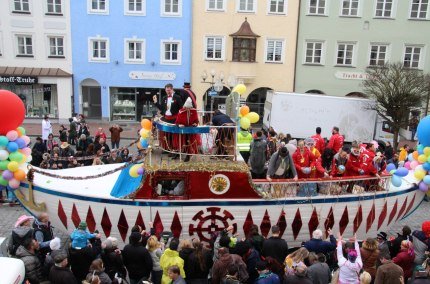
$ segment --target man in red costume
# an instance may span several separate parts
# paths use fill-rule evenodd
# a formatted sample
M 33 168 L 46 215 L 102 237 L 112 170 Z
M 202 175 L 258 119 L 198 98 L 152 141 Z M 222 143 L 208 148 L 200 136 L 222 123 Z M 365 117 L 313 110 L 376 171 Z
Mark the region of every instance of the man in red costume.
M 332 131 L 332 135 L 327 146 L 327 148 L 331 148 L 335 153 L 338 153 L 339 151 L 343 146 L 344 141 L 344 137 L 343 136 L 339 134 L 339 128 L 335 126 Z
M 321 132 L 321 127 L 317 127 L 316 130 L 316 134 L 310 137 L 314 139 L 315 143 L 315 147 L 319 152 L 321 155 L 324 151 L 325 147 L 325 142 L 323 137 L 322 139 Z
M 351 152 L 349 156 L 348 160 L 346 164 L 346 170 L 344 176 L 355 176 L 364 175 L 365 172 L 363 168 L 361 154 L 360 156 L 360 151 L 358 143 L 354 141 L 352 144 Z
M 308 178 L 310 177 L 312 165 L 315 161 L 315 157 L 305 145 L 305 143 L 302 139 L 298 143 L 298 147 L 296 151 L 293 155 L 293 159 L 296 170 L 299 178 Z
M 191 98 L 187 98 L 182 109 L 179 112 L 176 119 L 176 124 L 180 127 L 190 127 L 199 125 L 198 115 L 196 110 L 193 106 L 192 100 Z M 177 138 L 174 144 L 178 143 L 177 148 L 183 153 L 193 154 L 197 154 L 201 143 L 200 136 L 197 134 L 179 134 L 178 140 Z M 190 160 L 191 155 L 186 155 L 185 162 Z
M 361 162 L 363 169 L 365 172 L 365 174 L 371 174 L 375 175 L 377 172 L 373 164 L 373 163 L 378 145 L 379 144 L 375 141 L 371 141 L 373 142 L 366 144 L 366 149 L 362 152 L 361 157 Z

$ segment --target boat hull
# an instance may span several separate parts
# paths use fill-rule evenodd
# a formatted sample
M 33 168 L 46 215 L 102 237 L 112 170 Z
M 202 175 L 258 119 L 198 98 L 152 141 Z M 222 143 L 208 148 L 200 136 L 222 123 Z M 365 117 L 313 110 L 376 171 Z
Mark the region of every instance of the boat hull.
M 73 231 L 80 221 L 86 221 L 91 231 L 98 230 L 106 237 L 111 236 L 118 238 L 122 247 L 127 241 L 133 225 L 138 224 L 149 230 L 148 225 L 152 221 L 157 232 L 170 231 L 181 238 L 198 237 L 208 241 L 211 233 L 233 225 L 240 236 L 244 238 L 251 224 L 257 224 L 264 236 L 270 236 L 270 227 L 275 224 L 279 225 L 285 238 L 293 247 L 309 239 L 312 231 L 317 228 L 324 229 L 333 228 L 334 232 L 340 232 L 347 236 L 352 236 L 355 232 L 360 239 L 375 235 L 379 231 L 384 231 L 413 212 L 421 203 L 425 194 L 413 188 L 391 191 L 333 196 L 318 196 L 310 198 L 297 197 L 267 200 L 263 199 L 240 199 L 220 200 L 215 199 L 185 200 L 133 200 L 110 198 L 100 198 L 71 194 L 35 186 L 32 191 L 35 203 L 44 203 L 53 225 L 58 228 L 69 232 Z M 27 211 L 36 216 L 40 213 L 41 207 L 36 207 L 22 201 L 30 199 L 28 184 L 22 184 L 20 191 L 23 195 L 20 200 Z

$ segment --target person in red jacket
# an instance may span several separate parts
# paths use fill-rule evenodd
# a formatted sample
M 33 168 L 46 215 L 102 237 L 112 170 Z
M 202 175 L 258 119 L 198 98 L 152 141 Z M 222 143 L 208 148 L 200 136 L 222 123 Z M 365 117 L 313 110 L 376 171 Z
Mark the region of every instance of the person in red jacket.
M 314 166 L 312 170 L 312 174 L 315 173 L 315 175 L 311 177 L 320 178 L 327 178 L 333 176 L 332 174 L 333 166 L 333 160 L 334 154 L 332 150 L 333 149 L 326 148 L 328 149 L 325 149 L 321 156 L 314 162 Z
M 376 152 L 377 142 L 373 141 L 371 143 L 366 144 L 366 149 L 362 152 L 361 157 L 361 162 L 363 171 L 364 169 L 364 174 L 370 175 L 368 174 L 376 175 L 377 171 L 374 166 L 373 163 L 375 156 Z
M 348 160 L 346 164 L 346 170 L 344 176 L 355 176 L 364 175 L 365 171 L 363 170 L 362 161 L 360 153 L 359 146 L 357 142 L 353 142 L 352 145 L 350 154 Z
M 415 256 L 414 251 L 414 249 L 412 244 L 409 240 L 405 240 L 401 242 L 401 247 L 400 251 L 393 259 L 393 263 L 397 264 L 398 265 L 403 269 L 404 273 L 404 280 L 406 284 L 407 280 L 412 276 L 414 261 Z
M 345 175 L 347 160 L 348 162 L 348 155 L 349 149 L 345 147 L 340 151 L 340 152 L 334 155 L 332 166 L 331 176 L 336 177 L 341 177 Z
M 183 106 L 179 111 L 176 120 L 175 124 L 180 127 L 194 127 L 198 126 L 199 122 L 197 110 L 193 107 L 193 103 L 191 98 L 187 98 Z M 174 140 L 175 145 L 178 150 L 179 148 L 182 153 L 193 154 L 198 154 L 198 150 L 201 144 L 201 140 L 199 134 L 181 134 L 176 136 Z M 191 155 L 186 155 L 185 162 L 190 160 Z
M 332 131 L 332 135 L 327 146 L 327 148 L 331 148 L 336 153 L 338 153 L 340 149 L 342 149 L 344 141 L 344 137 L 343 136 L 339 134 L 339 128 L 335 126 Z
M 323 137 L 322 139 L 321 132 L 321 127 L 317 127 L 316 130 L 316 134 L 310 137 L 314 139 L 315 143 L 315 148 L 322 154 L 324 152 L 325 146 L 325 141 Z
M 293 155 L 293 159 L 296 170 L 299 178 L 310 178 L 312 163 L 316 162 L 315 161 L 315 157 L 305 145 L 304 141 L 300 140 L 298 143 L 298 147 L 296 151 Z

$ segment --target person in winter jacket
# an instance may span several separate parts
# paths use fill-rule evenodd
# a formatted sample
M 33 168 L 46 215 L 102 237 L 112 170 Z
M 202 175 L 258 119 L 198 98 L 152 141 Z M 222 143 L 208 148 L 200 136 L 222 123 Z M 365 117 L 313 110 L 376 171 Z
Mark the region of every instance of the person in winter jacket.
M 248 275 L 247 268 L 245 263 L 239 255 L 234 254 L 230 254 L 228 248 L 223 247 L 218 250 L 219 259 L 213 264 L 212 270 L 212 283 L 221 283 L 221 280 L 227 276 L 230 267 L 236 267 L 238 271 L 237 272 L 237 278 L 240 282 L 244 283 L 248 280 Z
M 237 147 L 246 164 L 248 164 L 248 162 L 250 155 L 250 145 L 253 140 L 252 134 L 247 130 L 242 128 L 240 128 L 240 130 L 237 134 Z
M 390 250 L 390 254 L 392 257 L 393 258 L 398 254 L 401 248 L 401 245 L 402 241 L 407 240 L 412 241 L 411 230 L 409 226 L 405 225 L 402 229 L 402 233 L 398 235 L 395 239 L 391 241 Z
M 341 177 L 345 175 L 346 165 L 348 161 L 348 154 L 349 148 L 348 150 L 345 146 L 340 152 L 335 154 L 333 159 L 331 175 L 333 177 Z
M 227 274 L 221 281 L 222 284 L 239 284 L 243 283 L 238 278 L 238 268 L 235 266 L 230 266 L 229 268 L 228 266 L 228 270 Z
M 253 140 L 250 145 L 250 160 L 249 158 L 251 169 L 251 173 L 253 178 L 264 178 L 265 176 L 265 164 L 267 160 L 266 153 L 267 144 L 266 142 L 262 137 L 262 132 L 257 130 L 256 135 L 256 136 Z
M 266 239 L 263 243 L 262 250 L 262 254 L 265 258 L 270 257 L 274 258 L 275 259 L 280 263 L 282 264 L 288 254 L 288 245 L 286 241 L 280 237 L 280 230 L 279 226 L 275 225 L 271 228 L 272 235 L 270 238 Z
M 247 267 L 248 275 L 248 282 L 253 284 L 258 277 L 258 273 L 256 269 L 256 265 L 259 260 L 260 260 L 260 256 L 258 252 L 246 241 L 242 241 L 237 243 L 235 248 L 236 254 L 240 255 L 245 263 Z
M 25 241 L 32 238 L 34 234 L 34 230 L 31 226 L 31 222 L 34 218 L 31 216 L 24 215 L 20 216 L 15 224 L 13 231 L 12 229 L 12 234 L 9 240 L 8 247 L 8 251 L 11 256 L 15 256 L 17 250 L 19 246 L 23 245 Z
M 76 122 L 73 121 L 73 118 L 69 118 L 69 122 L 68 139 L 68 143 L 72 145 L 74 145 L 76 144 L 77 132 L 77 126 Z
M 110 149 L 118 149 L 119 147 L 121 136 L 120 138 L 121 133 L 123 130 L 120 126 L 116 124 L 109 128 L 109 130 L 111 134 L 111 144 L 112 148 Z
M 188 256 L 188 260 L 184 270 L 187 277 L 187 283 L 196 284 L 205 284 L 208 282 L 207 277 L 211 268 L 213 264 L 212 257 L 210 251 L 205 249 L 199 239 L 195 238 L 192 241 L 193 249 L 192 253 Z
M 54 259 L 53 259 L 55 263 L 50 270 L 49 275 L 49 280 L 51 284 L 78 284 L 78 283 L 69 266 L 68 265 L 68 261 L 67 254 L 64 250 L 60 252 L 56 253 Z
M 333 127 L 332 131 L 332 135 L 330 138 L 326 148 L 330 148 L 336 153 L 338 153 L 340 149 L 342 149 L 344 141 L 344 137 L 343 136 L 339 134 L 339 128 L 337 127 Z
M 352 145 L 350 154 L 348 160 L 346 164 L 346 169 L 345 176 L 355 176 L 364 175 L 365 173 L 362 163 L 359 146 L 357 142 L 353 142 Z
M 180 270 L 178 266 L 177 265 L 173 265 L 168 268 L 168 275 L 171 281 L 170 283 L 173 284 L 185 284 L 187 283 L 182 277 L 180 274 Z
M 153 235 L 148 238 L 147 243 L 147 248 L 151 256 L 153 263 L 153 265 L 151 273 L 151 279 L 154 284 L 160 284 L 163 272 L 161 267 L 160 264 L 160 259 L 163 253 L 164 249 L 164 243 L 158 241 L 157 237 Z
M 257 250 L 257 251 L 261 256 L 264 240 L 265 240 L 263 236 L 259 234 L 258 227 L 255 223 L 251 227 L 247 237 L 247 240 L 253 248 Z
M 38 241 L 39 245 L 39 252 L 44 256 L 50 251 L 50 247 L 49 246 L 51 241 L 54 237 L 53 230 L 51 226 L 51 224 L 49 220 L 49 215 L 46 213 L 41 213 L 38 217 L 38 218 L 34 220 L 33 226 L 34 230 L 34 236 L 37 241 Z
M 72 241 L 72 248 L 76 249 L 80 249 L 85 247 L 89 244 L 89 240 L 93 238 L 100 238 L 100 235 L 98 234 L 89 233 L 87 230 L 87 223 L 83 221 L 79 224 L 78 228 L 73 231 L 70 237 Z
M 179 267 L 182 278 L 185 278 L 186 276 L 184 269 L 184 261 L 179 255 L 178 251 L 179 243 L 178 239 L 172 239 L 172 241 L 171 241 L 168 249 L 166 249 L 160 259 L 160 265 L 163 271 L 162 282 L 162 284 L 168 284 L 172 281 L 169 278 L 168 271 L 169 267 L 173 265 L 177 265 Z
M 123 262 L 122 256 L 118 250 L 118 240 L 113 237 L 108 237 L 102 244 L 102 249 L 101 258 L 105 267 L 105 271 L 108 275 L 111 280 L 114 280 L 116 275 L 121 278 L 125 279 L 127 275 L 127 272 Z
M 317 127 L 316 130 L 316 134 L 310 137 L 315 140 L 315 148 L 321 153 L 323 153 L 325 148 L 325 142 L 323 137 L 322 139 L 321 132 L 321 127 Z
M 277 274 L 274 273 L 269 270 L 267 266 L 267 262 L 263 261 L 258 261 L 255 268 L 258 272 L 258 276 L 254 283 L 257 284 L 280 284 L 281 282 Z
M 67 128 L 63 125 L 61 125 L 59 131 L 59 138 L 60 142 L 65 142 L 69 141 L 66 139 L 68 139 L 67 134 Z
M 151 272 L 153 267 L 153 263 L 152 258 L 147 249 L 142 245 L 141 240 L 141 232 L 132 232 L 129 238 L 130 243 L 125 246 L 122 253 L 123 259 L 124 264 L 129 274 L 130 282 L 132 284 L 138 283 L 138 281 L 144 277 L 149 278 Z
M 303 264 L 298 264 L 294 269 L 294 270 L 293 274 L 287 275 L 284 280 L 284 283 L 291 284 L 311 284 L 313 283 L 311 279 L 308 277 L 307 272 L 307 267 Z
M 183 259 L 184 261 L 184 267 L 185 275 L 187 275 L 187 282 L 188 280 L 188 274 L 186 273 L 188 269 L 189 262 L 189 258 L 192 253 L 194 250 L 190 239 L 183 239 L 180 241 L 179 248 L 179 257 Z
M 424 262 L 427 256 L 426 255 L 426 251 L 430 251 L 430 221 L 426 221 L 422 223 L 422 229 L 421 231 L 417 230 L 413 232 L 412 236 L 413 240 L 412 239 L 414 250 L 415 255 L 415 259 L 414 261 L 415 265 L 422 265 Z
M 372 238 L 367 238 L 363 243 L 361 248 L 360 249 L 362 259 L 363 263 L 363 269 L 371 275 L 372 279 L 375 279 L 376 273 L 376 267 L 379 254 L 378 245 L 376 239 Z
M 374 284 L 384 284 L 388 283 L 393 284 L 404 284 L 403 277 L 403 272 L 402 268 L 393 262 L 389 253 L 380 251 L 379 256 L 379 260 L 382 264 L 378 268 L 376 274 Z
M 306 266 L 305 264 L 305 260 L 307 259 L 309 255 L 309 251 L 304 247 L 300 247 L 299 249 L 288 255 L 287 256 L 284 261 L 285 267 L 285 275 L 294 275 L 296 271 L 296 267 L 300 265 Z
M 403 269 L 405 282 L 412 276 L 413 268 L 413 267 L 415 256 L 412 243 L 408 240 L 403 240 L 401 244 L 400 252 L 393 258 L 393 262 L 398 265 Z
M 359 245 L 355 236 L 353 239 L 354 245 L 354 249 L 347 249 L 347 258 L 344 257 L 342 249 L 342 237 L 339 233 L 338 237 L 337 250 L 337 255 L 339 270 L 339 279 L 338 283 L 341 284 L 348 284 L 346 283 L 356 284 L 360 283 L 359 275 L 361 270 L 363 267 L 363 265 Z
M 399 158 L 399 162 L 403 162 L 403 163 L 407 160 L 408 156 L 408 155 L 410 148 L 408 144 L 405 144 L 404 146 L 400 148 Z
M 39 248 L 39 244 L 35 239 L 31 238 L 27 238 L 21 246 L 19 246 L 16 252 L 16 257 L 24 262 L 25 270 L 25 279 L 29 281 L 32 284 L 37 284 L 43 281 L 43 270 L 42 265 L 38 257 L 37 252 Z
M 293 155 L 293 159 L 296 170 L 299 178 L 309 178 L 311 173 L 311 169 L 313 164 L 316 160 L 315 157 L 305 145 L 305 143 L 302 139 L 298 143 L 298 147 L 296 151 Z
M 95 259 L 92 263 L 90 267 L 89 272 L 87 275 L 87 278 L 92 275 L 93 276 L 98 276 L 98 277 L 100 280 L 100 284 L 110 284 L 113 282 L 112 281 L 109 276 L 105 271 L 103 261 L 99 258 L 100 259 Z
M 271 178 L 280 179 L 292 178 L 296 181 L 298 178 L 297 172 L 292 158 L 289 153 L 288 149 L 285 147 L 283 147 L 273 154 L 270 159 L 266 178 L 269 182 L 273 179 Z
M 332 252 L 336 249 L 336 239 L 333 234 L 331 229 L 328 230 L 329 237 L 330 241 L 324 241 L 322 240 L 323 236 L 322 230 L 318 229 L 312 233 L 312 237 L 309 241 L 305 242 L 303 246 L 310 252 L 313 252 L 317 254 L 319 253 L 328 254 Z
M 330 283 L 331 277 L 331 271 L 329 267 L 326 262 L 326 258 L 324 254 L 320 253 L 318 255 L 313 252 L 311 252 L 308 257 L 309 262 L 310 266 L 308 268 L 307 273 L 310 279 L 312 280 L 313 284 L 323 284 Z
M 314 178 L 327 178 L 334 175 L 332 174 L 333 166 L 333 160 L 334 154 L 332 150 L 333 149 L 326 148 L 320 157 L 316 159 L 316 160 L 313 164 L 311 172 L 311 177 Z

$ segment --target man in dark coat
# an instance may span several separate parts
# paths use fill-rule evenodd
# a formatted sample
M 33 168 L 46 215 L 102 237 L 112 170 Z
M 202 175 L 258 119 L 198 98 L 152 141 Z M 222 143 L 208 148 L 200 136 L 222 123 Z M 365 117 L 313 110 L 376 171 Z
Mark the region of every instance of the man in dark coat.
M 144 277 L 149 278 L 153 265 L 152 258 L 147 249 L 142 245 L 141 240 L 141 233 L 137 232 L 132 232 L 129 238 L 130 243 L 124 247 L 122 254 L 123 258 L 123 262 L 128 271 L 130 280 L 135 283 Z
M 402 283 L 401 278 L 403 281 L 403 269 L 399 266 L 396 264 L 392 262 L 390 254 L 385 252 L 385 253 L 381 251 L 379 254 L 379 259 L 382 264 L 378 268 L 376 274 L 375 280 L 374 284 L 383 284 L 387 283 L 394 284 L 398 284 Z
M 196 108 L 197 110 L 197 104 L 196 97 L 195 93 L 191 90 L 191 85 L 189 82 L 185 82 L 183 86 L 183 89 L 179 92 L 181 96 L 182 100 L 182 103 L 185 103 L 188 97 L 189 98 L 190 98 L 192 102 L 193 108 Z
M 43 270 L 42 265 L 38 257 L 37 252 L 39 245 L 35 239 L 31 238 L 32 239 L 26 239 L 23 244 L 17 249 L 16 253 L 16 257 L 24 262 L 25 268 L 25 279 L 29 281 L 32 284 L 37 284 L 43 281 Z
M 243 283 L 247 283 L 248 276 L 247 267 L 246 265 L 240 256 L 235 254 L 230 254 L 228 248 L 223 247 L 218 250 L 218 254 L 219 258 L 215 262 L 212 268 L 212 283 L 221 283 L 221 281 L 228 273 L 229 267 L 235 266 L 238 270 L 237 274 L 237 278 Z
M 321 230 L 318 229 L 313 232 L 312 236 L 313 236 L 309 241 L 305 242 L 303 246 L 309 251 L 318 254 L 318 253 L 322 253 L 326 255 L 332 252 L 336 249 L 336 239 L 333 235 L 331 229 L 328 230 L 330 241 L 324 241 L 322 240 L 323 236 L 323 234 Z
M 279 235 L 280 233 L 280 229 L 277 225 L 273 225 L 271 231 L 272 229 L 272 236 L 263 243 L 262 254 L 265 258 L 269 256 L 274 258 L 280 263 L 284 263 L 284 261 L 288 253 L 288 246 L 287 242 L 283 239 L 281 239 Z
M 49 220 L 49 215 L 45 212 L 40 214 L 33 224 L 34 232 L 34 237 L 38 242 L 40 247 L 39 251 L 44 257 L 49 251 L 50 253 L 50 242 L 54 237 L 53 232 L 50 221 Z
M 251 173 L 253 178 L 265 178 L 265 173 L 266 153 L 267 145 L 266 141 L 262 138 L 262 132 L 257 130 L 256 135 L 256 136 L 253 140 L 250 145 L 250 160 L 249 158 L 251 169 Z
M 219 128 L 217 134 L 215 142 L 217 147 L 216 155 L 227 155 L 227 150 L 225 146 L 228 140 L 232 141 L 234 138 L 234 129 L 232 128 Z M 233 126 L 235 125 L 233 121 L 232 121 L 230 117 L 224 114 L 219 110 L 215 110 L 212 120 L 212 124 L 215 126 Z
M 402 229 L 402 234 L 398 234 L 398 235 L 392 242 L 391 240 L 390 253 L 393 259 L 399 253 L 401 245 L 401 243 L 403 240 L 407 240 L 412 241 L 411 230 L 409 226 L 404 226 Z
M 49 275 L 49 281 L 53 284 L 76 284 L 78 283 L 75 277 L 71 271 L 69 266 L 68 265 L 67 253 L 64 251 L 59 251 L 61 252 L 56 253 L 54 257 L 54 260 L 55 264 L 51 269 Z

